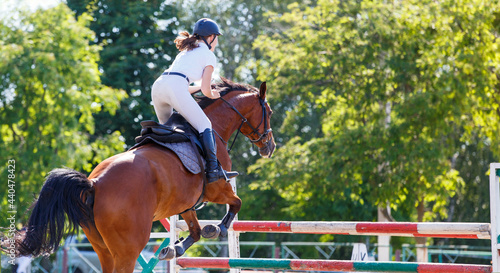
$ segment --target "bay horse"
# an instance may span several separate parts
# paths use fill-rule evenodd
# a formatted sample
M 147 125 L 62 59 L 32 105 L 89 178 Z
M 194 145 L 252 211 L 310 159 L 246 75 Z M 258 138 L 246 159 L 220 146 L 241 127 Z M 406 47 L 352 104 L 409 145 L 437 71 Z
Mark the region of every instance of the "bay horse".
M 108 158 L 95 167 L 88 178 L 82 173 L 68 169 L 55 169 L 49 173 L 38 198 L 33 205 L 25 235 L 17 236 L 16 247 L 20 256 L 28 255 L 37 256 L 55 251 L 64 235 L 76 231 L 80 225 L 99 258 L 103 272 L 133 272 L 136 260 L 148 242 L 153 222 L 181 213 L 189 228 L 189 236 L 184 240 L 161 251 L 162 258 L 169 259 L 182 254 L 203 235 L 195 211 L 191 209 L 199 200 L 202 194 L 202 201 L 229 205 L 229 210 L 217 227 L 209 227 L 206 232 L 208 237 L 216 229 L 227 229 L 241 206 L 241 200 L 234 192 L 230 184 L 223 180 L 204 185 L 202 174 L 195 175 L 186 170 L 176 155 L 169 150 L 154 144 L 142 146 Z M 275 148 L 275 144 L 270 124 L 271 109 L 266 100 L 266 83 L 262 83 L 259 90 L 254 87 L 241 85 L 224 79 L 214 87 L 222 91 L 222 98 L 214 100 L 206 99 L 200 102 L 218 135 L 217 140 L 217 156 L 224 170 L 231 170 L 231 162 L 227 148 L 227 144 L 232 134 L 238 130 L 258 147 L 261 156 L 270 158 Z M 67 217 L 69 224 L 65 223 Z

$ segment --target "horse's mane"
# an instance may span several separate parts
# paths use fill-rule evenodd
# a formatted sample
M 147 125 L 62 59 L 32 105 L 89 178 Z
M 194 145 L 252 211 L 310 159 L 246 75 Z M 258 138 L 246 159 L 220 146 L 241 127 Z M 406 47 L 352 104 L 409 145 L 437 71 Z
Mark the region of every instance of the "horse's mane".
M 249 85 L 236 83 L 226 78 L 221 77 L 221 82 L 215 83 L 217 84 L 212 84 L 212 88 L 218 90 L 222 97 L 226 95 L 230 92 L 233 91 L 256 92 L 259 91 L 254 87 Z M 216 101 L 205 96 L 199 92 L 193 94 L 196 100 L 202 109 L 207 107 Z

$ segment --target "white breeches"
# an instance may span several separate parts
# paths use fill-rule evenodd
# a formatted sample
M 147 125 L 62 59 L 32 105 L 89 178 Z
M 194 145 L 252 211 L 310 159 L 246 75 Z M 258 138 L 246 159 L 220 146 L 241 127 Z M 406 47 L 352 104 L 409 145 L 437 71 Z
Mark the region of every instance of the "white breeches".
M 154 83 L 152 87 L 152 99 L 155 111 L 159 121 L 161 124 L 165 124 L 172 114 L 174 109 L 178 112 L 201 134 L 206 128 L 211 129 L 212 127 L 209 119 L 188 91 L 188 82 L 182 77 L 174 75 L 161 75 Z

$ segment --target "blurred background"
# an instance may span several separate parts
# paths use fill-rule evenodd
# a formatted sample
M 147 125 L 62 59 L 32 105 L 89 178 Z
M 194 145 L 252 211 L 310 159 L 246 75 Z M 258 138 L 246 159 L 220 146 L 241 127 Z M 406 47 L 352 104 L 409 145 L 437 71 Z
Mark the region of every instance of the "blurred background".
M 246 139 L 240 137 L 231 153 L 233 169 L 239 171 L 238 194 L 244 202 L 238 218 L 242 220 L 490 222 L 488 173 L 489 163 L 500 161 L 500 5 L 495 1 L 465 0 L 382 1 L 378 0 L 328 0 L 308 1 L 276 0 L 248 1 L 243 0 L 151 1 L 86 0 L 16 1 L 0 2 L 0 159 L 0 172 L 5 178 L 0 185 L 1 207 L 0 226 L 8 226 L 7 160 L 15 160 L 15 201 L 18 229 L 27 221 L 27 211 L 39 192 L 45 176 L 51 169 L 64 166 L 89 174 L 99 162 L 132 146 L 142 120 L 156 120 L 150 94 L 152 83 L 171 63 L 178 52 L 173 41 L 180 31 L 190 31 L 198 18 L 207 17 L 217 21 L 223 33 L 215 53 L 218 58 L 216 74 L 238 82 L 257 86 L 267 81 L 269 103 L 273 109 L 272 126 L 278 147 L 272 159 L 260 159 L 256 148 Z M 376 237 L 276 234 L 250 234 L 241 235 L 241 241 L 300 242 L 376 243 Z M 418 243 L 433 246 L 452 245 L 489 246 L 489 240 L 392 238 L 390 242 L 394 250 Z M 225 206 L 212 204 L 200 212 L 200 219 L 221 219 L 225 212 Z M 162 230 L 161 224 L 155 224 L 154 230 Z

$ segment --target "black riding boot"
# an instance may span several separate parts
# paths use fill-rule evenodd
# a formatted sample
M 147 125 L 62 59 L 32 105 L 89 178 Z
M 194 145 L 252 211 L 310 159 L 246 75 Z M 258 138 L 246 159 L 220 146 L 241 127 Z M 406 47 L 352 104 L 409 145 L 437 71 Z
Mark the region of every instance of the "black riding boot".
M 222 169 L 218 162 L 216 155 L 216 146 L 214 133 L 211 129 L 207 129 L 202 133 L 200 134 L 200 138 L 203 148 L 205 152 L 205 158 L 207 162 L 206 165 L 206 171 L 207 175 L 208 183 L 214 182 L 220 179 L 228 180 L 229 179 L 235 177 L 239 175 L 239 173 L 234 171 L 228 172 Z

